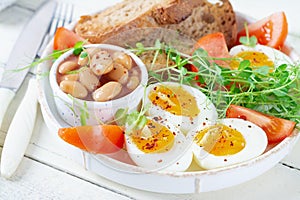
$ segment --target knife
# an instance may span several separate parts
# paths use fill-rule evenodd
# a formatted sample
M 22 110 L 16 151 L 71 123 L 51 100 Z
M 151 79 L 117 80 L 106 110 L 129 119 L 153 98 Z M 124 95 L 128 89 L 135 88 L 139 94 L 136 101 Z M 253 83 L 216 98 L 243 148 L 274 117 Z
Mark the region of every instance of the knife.
M 0 81 L 0 97 L 1 101 L 0 108 L 0 127 L 2 123 L 4 115 L 10 103 L 11 102 L 29 70 L 29 68 L 18 71 L 19 72 L 13 71 L 19 68 L 27 65 L 32 62 L 35 58 L 41 42 L 49 27 L 53 14 L 56 5 L 56 1 L 49 1 L 42 6 L 25 27 L 16 42 L 6 64 L 5 70 Z
M 2 123 L 4 115 L 9 105 L 25 78 L 29 68 L 16 72 L 12 71 L 21 66 L 25 66 L 29 63 L 33 62 L 34 59 L 42 41 L 49 27 L 56 5 L 56 1 L 49 1 L 44 4 L 40 8 L 25 27 L 16 42 L 6 65 L 5 71 L 2 78 L 0 81 L 0 97 L 1 101 L 0 108 L 0 126 Z M 1 176 L 8 178 L 14 173 L 23 157 L 31 137 L 35 121 L 37 108 L 37 102 L 35 80 L 30 80 L 27 91 L 10 125 L 4 143 L 1 158 Z

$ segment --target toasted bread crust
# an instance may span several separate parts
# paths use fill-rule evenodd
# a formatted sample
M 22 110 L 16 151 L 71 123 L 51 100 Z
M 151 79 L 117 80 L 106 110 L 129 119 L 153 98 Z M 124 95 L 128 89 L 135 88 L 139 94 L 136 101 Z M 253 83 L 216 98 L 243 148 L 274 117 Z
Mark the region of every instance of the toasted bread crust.
M 236 24 L 235 15 L 229 0 L 222 0 L 221 3 L 213 4 L 205 0 L 157 0 L 153 1 L 133 0 L 125 0 L 99 13 L 91 16 L 82 16 L 75 27 L 75 32 L 92 43 L 100 43 L 121 32 L 136 28 L 153 27 L 159 27 L 176 30 L 191 37 L 192 39 L 197 40 L 204 35 L 214 32 L 223 32 L 225 36 L 227 44 L 230 48 L 234 44 L 236 37 Z M 147 3 L 151 5 L 143 5 Z

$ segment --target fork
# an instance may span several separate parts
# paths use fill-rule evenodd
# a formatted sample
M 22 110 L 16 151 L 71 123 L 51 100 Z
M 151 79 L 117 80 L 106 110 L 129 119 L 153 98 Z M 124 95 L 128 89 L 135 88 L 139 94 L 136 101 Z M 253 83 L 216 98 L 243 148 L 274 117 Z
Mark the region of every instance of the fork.
M 54 35 L 58 27 L 65 27 L 70 24 L 73 20 L 74 16 L 74 8 L 73 4 L 65 3 L 58 3 L 56 10 L 56 12 L 54 13 L 52 21 L 50 26 L 49 27 L 48 31 L 43 40 L 37 54 L 38 57 L 41 57 L 42 53 L 51 39 Z
M 6 148 L 5 165 L 1 165 L 1 175 L 6 178 L 8 178 L 12 176 L 17 168 L 21 160 L 24 155 L 32 134 L 35 123 L 36 114 L 37 110 L 37 85 L 35 77 L 35 72 L 36 68 L 31 68 L 35 70 L 29 73 L 29 81 L 28 85 L 27 90 L 22 101 L 17 110 L 10 127 L 18 127 L 12 130 L 9 138 L 8 143 L 6 140 Z M 47 32 L 44 37 L 42 43 L 36 56 L 36 58 L 39 58 L 43 50 L 55 33 L 56 29 L 60 26 L 64 26 L 71 22 L 73 17 L 73 5 L 65 4 L 60 4 L 56 6 L 56 11 L 53 15 L 51 25 L 49 25 Z M 24 113 L 26 113 L 27 121 L 26 128 L 30 131 L 26 131 L 20 136 L 18 135 L 17 141 L 16 138 L 16 133 L 19 131 L 18 122 L 24 118 Z M 14 150 L 16 144 L 19 150 L 17 151 Z M 9 128 L 8 132 L 11 130 Z M 18 143 L 14 142 L 18 141 Z

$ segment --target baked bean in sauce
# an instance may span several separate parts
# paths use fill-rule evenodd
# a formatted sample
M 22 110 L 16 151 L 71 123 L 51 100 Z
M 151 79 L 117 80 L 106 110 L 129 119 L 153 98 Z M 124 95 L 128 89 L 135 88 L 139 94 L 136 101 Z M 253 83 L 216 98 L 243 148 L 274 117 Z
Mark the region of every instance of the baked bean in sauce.
M 84 100 L 102 102 L 120 98 L 130 93 L 140 84 L 141 76 L 141 72 L 134 60 L 126 53 L 118 51 L 105 50 L 98 48 L 86 48 L 79 56 L 71 55 L 60 64 L 57 71 L 57 81 L 62 91 L 75 97 Z M 82 91 L 77 91 L 78 87 Z

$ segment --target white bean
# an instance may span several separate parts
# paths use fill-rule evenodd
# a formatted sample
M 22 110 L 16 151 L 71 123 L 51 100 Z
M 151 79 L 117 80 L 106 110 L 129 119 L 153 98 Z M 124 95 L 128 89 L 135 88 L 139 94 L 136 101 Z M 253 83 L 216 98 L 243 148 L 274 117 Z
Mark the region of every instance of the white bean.
M 113 69 L 113 61 L 111 55 L 106 51 L 102 50 L 98 52 L 92 57 L 90 67 L 95 74 L 97 75 L 101 75 L 105 74 L 109 72 Z
M 128 71 L 123 65 L 116 63 L 114 63 L 114 67 L 113 67 L 112 71 L 111 71 L 107 74 L 109 78 L 115 81 L 117 81 L 122 84 L 126 84 L 128 80 L 129 75 Z
M 131 74 L 131 75 L 135 76 L 139 76 L 139 73 L 137 69 L 135 68 L 137 67 L 134 68 L 130 70 Z
M 60 82 L 64 80 L 68 80 L 75 81 L 79 80 L 79 74 L 77 73 L 75 74 L 67 74 L 60 77 Z
M 73 97 L 82 99 L 86 97 L 88 95 L 88 91 L 87 90 L 80 82 L 76 81 L 73 81 L 65 80 L 60 83 L 60 87 L 62 91 L 73 96 Z
M 122 89 L 122 85 L 118 82 L 112 81 L 105 84 L 99 88 L 95 91 L 93 93 L 93 98 L 94 100 L 99 102 L 103 102 L 111 100 L 116 97 L 120 93 Z
M 114 51 L 113 58 L 114 62 L 117 63 L 121 64 L 122 65 L 129 70 L 132 68 L 132 58 L 127 54 L 123 52 L 117 51 L 115 53 Z
M 138 77 L 139 76 L 131 76 L 129 79 L 129 80 L 126 86 L 128 89 L 133 90 L 139 85 L 140 81 Z
M 76 63 L 78 62 L 72 61 L 66 61 L 61 64 L 60 65 L 58 69 L 58 72 L 61 74 L 66 74 L 71 71 L 76 69 L 80 66 Z
M 100 82 L 99 81 L 98 77 L 94 75 L 94 74 L 90 68 L 86 68 L 82 70 L 79 73 L 79 80 L 90 92 L 95 90 L 99 85 Z
M 102 51 L 100 48 L 87 48 L 85 51 L 87 52 L 90 58 L 92 58 L 97 52 Z
M 81 53 L 78 59 L 78 63 L 80 66 L 84 66 L 89 64 L 90 57 L 91 58 L 98 52 L 102 50 L 99 48 L 86 48 L 88 49 L 84 49 L 86 50 L 82 52 Z M 89 55 L 83 58 L 80 56 L 83 54 L 86 53 Z
M 79 56 L 77 64 L 78 62 L 78 65 L 83 66 L 84 66 L 88 65 L 89 59 L 89 55 L 83 56 L 83 55 L 88 53 L 86 51 L 82 51 Z

